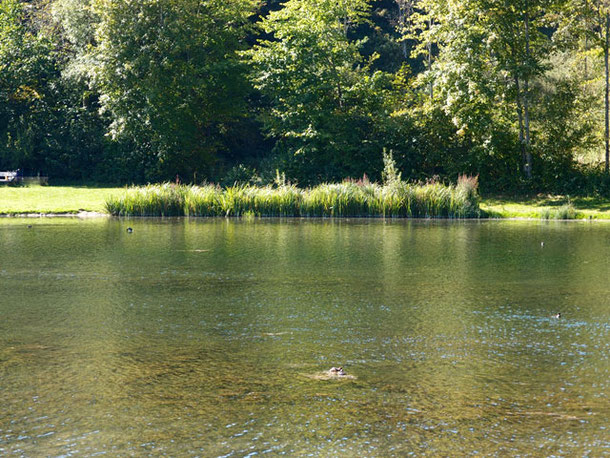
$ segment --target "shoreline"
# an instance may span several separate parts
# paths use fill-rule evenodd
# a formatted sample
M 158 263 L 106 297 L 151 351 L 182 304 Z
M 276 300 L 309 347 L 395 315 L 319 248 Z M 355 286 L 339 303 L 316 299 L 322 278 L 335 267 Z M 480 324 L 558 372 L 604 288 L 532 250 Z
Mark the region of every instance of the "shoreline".
M 111 217 L 112 215 L 105 213 L 98 212 L 92 211 L 80 211 L 78 212 L 66 212 L 62 213 L 44 212 L 11 213 L 6 213 L 0 214 L 0 218 L 69 218 L 76 218 L 83 219 L 94 218 Z
M 41 219 L 46 218 L 95 219 L 93 218 L 139 219 L 162 219 L 166 218 L 179 219 L 242 219 L 253 218 L 257 219 L 320 220 L 380 220 L 403 221 L 411 220 L 418 221 L 451 221 L 458 222 L 477 221 L 481 222 L 486 221 L 503 221 L 558 222 L 576 222 L 591 223 L 596 222 L 605 223 L 610 222 L 610 218 L 584 218 L 562 219 L 547 219 L 532 217 L 514 217 L 462 218 L 449 218 L 433 217 L 429 218 L 421 217 L 372 217 L 368 216 L 356 217 L 342 217 L 338 216 L 328 217 L 320 217 L 284 216 L 280 217 L 276 216 L 252 216 L 248 215 L 240 216 L 127 216 L 117 216 L 106 213 L 91 211 L 81 211 L 79 212 L 65 212 L 61 213 L 45 212 L 11 213 L 6 213 L 0 214 L 0 218 L 15 218 L 32 219 L 37 218 Z
M 124 196 L 127 188 L 113 188 L 42 186 L 13 188 L 0 186 L 0 218 L 73 218 L 84 219 L 110 217 L 111 215 L 106 209 L 107 200 Z M 569 220 L 598 221 L 610 221 L 610 197 L 572 197 L 553 195 L 526 197 L 487 196 L 480 197 L 479 208 L 487 216 L 479 219 L 492 220 L 524 220 L 528 221 L 545 220 L 556 220 L 557 212 L 563 205 L 572 203 L 573 215 Z M 340 218 L 335 216 L 326 218 Z

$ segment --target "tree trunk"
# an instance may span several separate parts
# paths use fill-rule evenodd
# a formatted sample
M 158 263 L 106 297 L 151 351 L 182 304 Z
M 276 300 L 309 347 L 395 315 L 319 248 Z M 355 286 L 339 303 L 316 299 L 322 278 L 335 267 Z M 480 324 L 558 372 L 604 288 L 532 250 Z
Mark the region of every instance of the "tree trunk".
M 589 48 L 588 39 L 588 30 L 585 33 L 585 45 L 584 66 L 584 76 L 585 80 L 588 80 L 588 52 Z M 588 2 L 589 1 L 585 0 L 585 11 L 588 11 L 589 7 Z M 588 21 L 586 27 L 588 29 Z
M 529 69 L 524 78 L 523 105 L 524 112 L 525 154 L 525 161 L 524 170 L 527 180 L 531 179 L 532 171 L 532 161 L 530 135 L 529 97 Z M 530 60 L 530 46 L 529 23 L 529 3 L 527 0 L 525 4 L 526 7 L 524 21 L 525 29 L 526 63 L 529 68 Z
M 429 71 L 431 69 L 432 59 L 432 42 L 428 40 L 427 48 L 428 46 L 428 67 Z M 433 99 L 434 92 L 433 91 L 433 83 L 434 82 L 430 81 L 429 90 L 429 94 L 431 99 Z M 430 19 L 429 18 L 428 23 L 429 30 L 431 30 L 432 24 L 432 20 Z
M 524 94 L 523 101 L 524 123 L 524 132 L 525 136 L 524 140 L 525 152 L 525 163 L 524 168 L 525 174 L 527 179 L 531 179 L 532 171 L 532 160 L 530 134 L 529 98 L 528 95 L 529 88 L 529 84 L 527 76 L 524 81 Z
M 588 37 L 585 36 L 585 48 L 584 67 L 584 76 L 585 80 L 588 80 L 588 57 L 587 55 L 589 46 L 588 43 Z
M 608 165 L 610 162 L 610 119 L 608 111 L 609 109 L 609 99 L 610 87 L 608 84 L 609 77 L 608 64 L 608 48 L 610 48 L 610 13 L 606 13 L 606 35 L 604 45 L 604 59 L 606 78 L 606 90 L 604 96 L 604 105 L 606 130 L 605 133 L 604 138 L 606 145 L 606 173 L 608 173 Z
M 519 130 L 519 144 L 521 149 L 523 165 L 527 163 L 526 149 L 524 139 L 523 109 L 521 101 L 521 95 L 520 82 L 518 76 L 515 76 L 515 84 L 517 95 L 516 99 L 517 105 L 517 110 Z
M 402 36 L 406 28 L 407 22 L 407 6 L 405 0 L 397 0 L 399 12 L 399 22 L 400 32 Z M 404 60 L 408 60 L 408 52 L 406 40 L 405 41 L 404 36 L 401 41 L 401 48 Z

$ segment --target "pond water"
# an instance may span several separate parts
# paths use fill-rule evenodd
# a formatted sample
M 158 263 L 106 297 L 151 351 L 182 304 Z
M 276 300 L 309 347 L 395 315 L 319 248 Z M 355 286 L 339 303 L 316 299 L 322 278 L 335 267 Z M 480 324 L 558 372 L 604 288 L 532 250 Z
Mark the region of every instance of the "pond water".
M 610 223 L 393 221 L 371 220 L 213 220 L 163 219 L 118 220 L 105 218 L 84 221 L 65 219 L 2 219 L 0 227 L 0 455 L 136 455 L 253 456 L 258 454 L 379 456 L 493 454 L 506 455 L 601 455 L 610 453 Z M 342 366 L 351 377 L 324 377 L 331 366 Z

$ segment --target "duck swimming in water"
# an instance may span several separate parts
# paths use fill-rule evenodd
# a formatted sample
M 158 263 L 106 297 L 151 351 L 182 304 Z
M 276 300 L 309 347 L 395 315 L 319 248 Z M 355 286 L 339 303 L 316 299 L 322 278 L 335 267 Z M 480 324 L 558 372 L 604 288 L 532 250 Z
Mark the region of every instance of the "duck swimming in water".
M 128 227 L 127 230 L 128 233 L 132 233 L 133 231 L 134 230 L 130 227 Z
M 338 376 L 346 375 L 346 373 L 343 369 L 342 367 L 332 367 L 329 371 L 330 374 L 333 375 L 340 375 Z
M 557 313 L 551 316 L 556 319 L 562 318 L 560 317 L 562 316 L 561 313 Z

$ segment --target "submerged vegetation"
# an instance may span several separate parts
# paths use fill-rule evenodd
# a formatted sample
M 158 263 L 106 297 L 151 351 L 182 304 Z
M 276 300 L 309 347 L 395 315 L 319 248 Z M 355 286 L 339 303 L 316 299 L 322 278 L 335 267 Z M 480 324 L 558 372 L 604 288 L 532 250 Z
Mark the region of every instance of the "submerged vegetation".
M 358 181 L 348 180 L 338 184 L 323 184 L 310 188 L 302 189 L 288 183 L 280 182 L 273 186 L 234 185 L 225 189 L 215 185 L 192 186 L 169 183 L 128 188 L 122 195 L 109 197 L 105 207 L 110 214 L 120 216 L 238 216 L 251 215 L 265 217 L 362 217 L 471 218 L 480 216 L 477 177 L 460 177 L 456 185 L 446 185 L 439 183 L 414 184 L 398 180 L 390 181 L 382 185 L 364 179 Z

